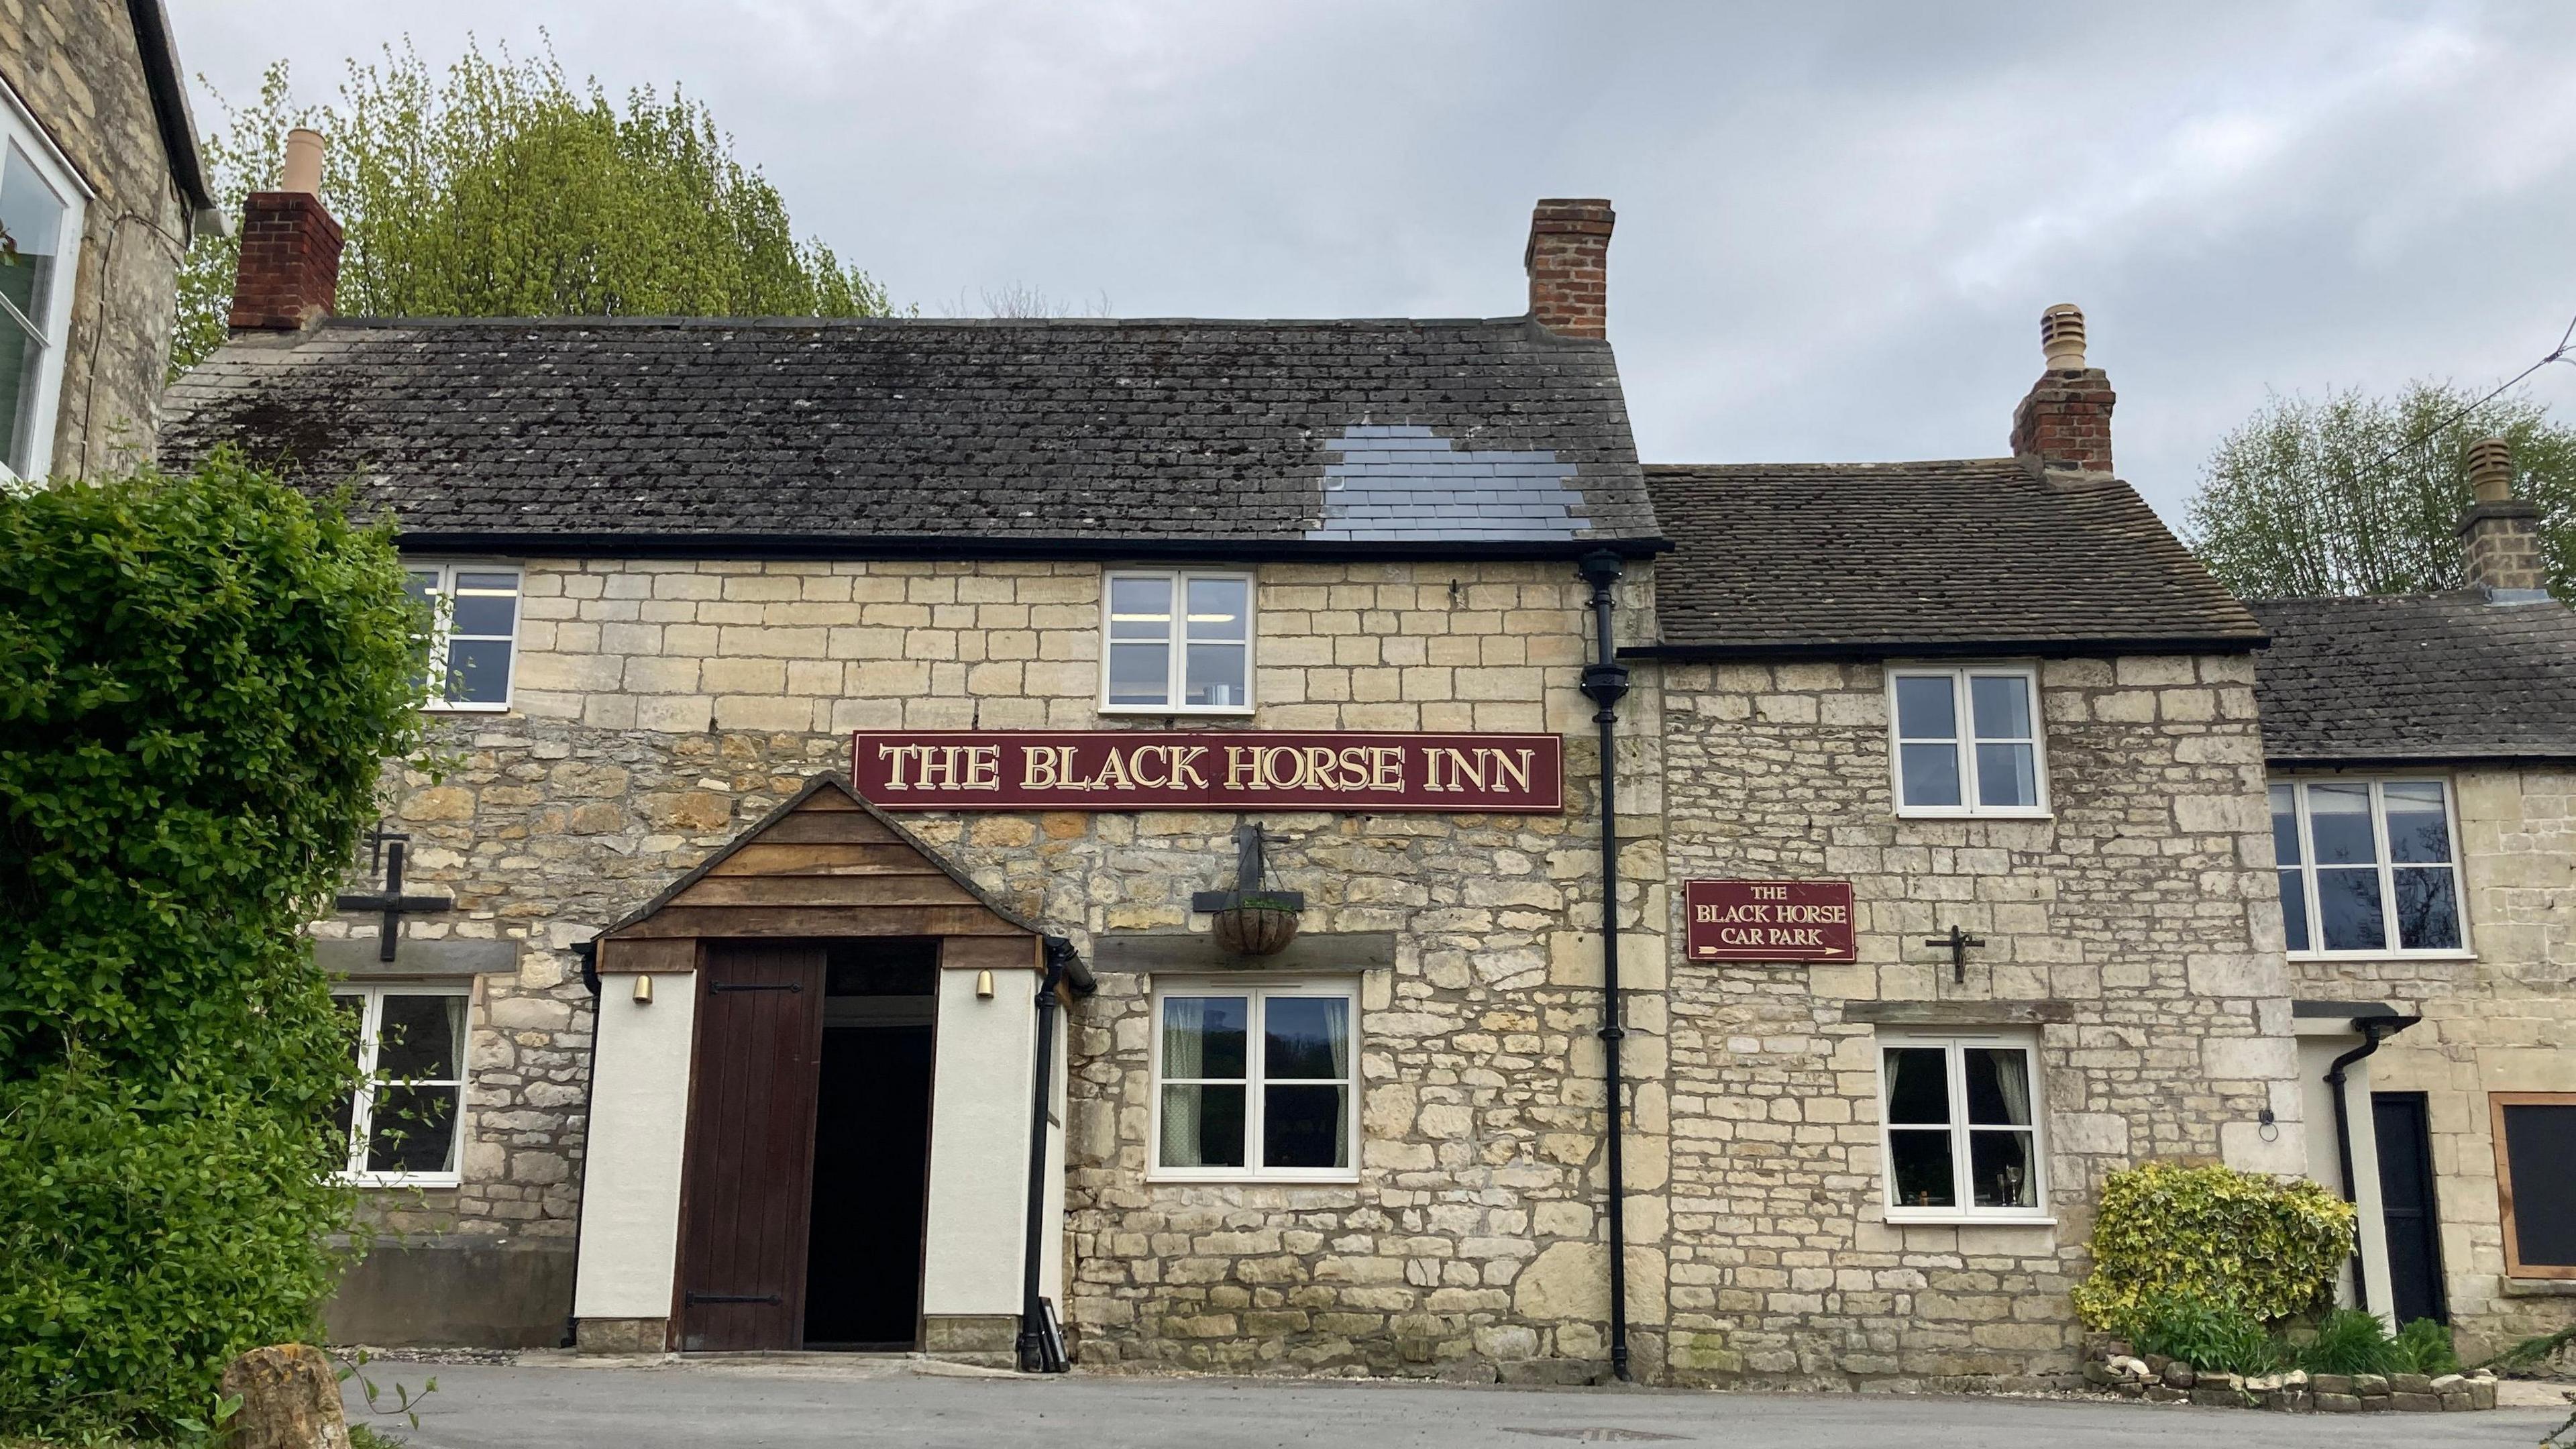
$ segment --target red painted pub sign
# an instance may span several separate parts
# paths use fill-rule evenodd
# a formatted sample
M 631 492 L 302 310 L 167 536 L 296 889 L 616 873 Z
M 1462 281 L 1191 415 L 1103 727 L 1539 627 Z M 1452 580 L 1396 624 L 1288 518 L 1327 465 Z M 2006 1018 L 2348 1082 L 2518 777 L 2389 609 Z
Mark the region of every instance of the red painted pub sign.
M 1685 884 L 1686 940 L 1689 959 L 1700 960 L 1851 962 L 1857 959 L 1852 884 L 1840 881 L 1689 880 Z
M 1560 813 L 1563 809 L 1562 740 L 1553 734 L 1456 734 L 1332 732 L 1122 731 L 859 731 L 853 738 L 852 779 L 861 798 L 884 810 L 1230 811 L 1325 810 L 1348 812 Z

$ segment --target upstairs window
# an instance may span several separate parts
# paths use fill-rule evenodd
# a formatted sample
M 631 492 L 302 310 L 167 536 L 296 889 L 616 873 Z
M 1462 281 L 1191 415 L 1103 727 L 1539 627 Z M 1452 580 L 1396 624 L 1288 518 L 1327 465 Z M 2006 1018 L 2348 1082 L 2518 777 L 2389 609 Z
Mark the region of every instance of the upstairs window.
M 2044 754 L 2038 723 L 2036 672 L 2024 666 L 1944 669 L 1910 668 L 1890 670 L 1896 796 L 1900 815 L 1943 816 L 2036 816 L 2046 813 Z
M 2340 780 L 2277 782 L 2269 791 L 2287 948 L 2293 953 L 2399 955 L 2411 953 L 2456 953 L 2465 949 L 2458 861 L 2447 785 L 2437 780 Z
M 49 472 L 77 252 L 82 232 L 83 195 L 74 177 L 6 90 L 0 86 L 0 478 L 30 479 Z
M 521 577 L 516 570 L 488 565 L 458 564 L 412 567 L 408 573 L 410 593 L 425 605 L 429 621 L 431 673 L 426 683 L 432 710 L 497 711 L 509 706 Z
M 463 1072 L 468 987 L 405 986 L 341 987 L 333 994 L 352 1032 L 352 1052 L 364 1085 L 340 1106 L 348 1143 L 347 1174 L 369 1184 L 452 1185 L 460 1180 Z
M 1203 713 L 1244 714 L 1251 709 L 1252 576 L 1245 573 L 1182 571 L 1117 571 L 1106 576 L 1103 708 L 1107 711 L 1168 714 Z

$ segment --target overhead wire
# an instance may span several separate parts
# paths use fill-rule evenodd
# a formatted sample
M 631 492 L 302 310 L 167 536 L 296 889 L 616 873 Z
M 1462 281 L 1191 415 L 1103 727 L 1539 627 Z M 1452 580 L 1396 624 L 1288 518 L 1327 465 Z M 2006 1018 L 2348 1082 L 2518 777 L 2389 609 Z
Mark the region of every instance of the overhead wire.
M 2421 446 L 2513 388 L 2540 369 L 2553 363 L 2566 362 L 2576 366 L 2576 356 L 2571 356 L 2571 351 L 2576 351 L 2576 318 L 2572 318 L 2557 347 L 2482 397 L 2456 409 L 2449 415 L 2407 441 L 2392 447 L 2370 463 L 2369 471 L 2376 472 L 2398 456 Z

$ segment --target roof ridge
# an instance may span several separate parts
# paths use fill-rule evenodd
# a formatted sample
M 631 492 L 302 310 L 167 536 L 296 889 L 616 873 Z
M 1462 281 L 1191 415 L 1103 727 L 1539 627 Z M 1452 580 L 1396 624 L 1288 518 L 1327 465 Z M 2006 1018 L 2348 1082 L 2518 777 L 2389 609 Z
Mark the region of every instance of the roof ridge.
M 1402 317 L 1290 318 L 1161 316 L 1151 317 L 1095 317 L 983 318 L 646 315 L 510 317 L 389 316 L 356 314 L 327 317 L 317 325 L 323 330 L 449 329 L 564 330 L 705 328 L 710 330 L 815 328 L 837 330 L 964 328 L 983 330 L 1104 328 L 1257 327 L 1271 328 L 1466 327 L 1526 330 L 1560 341 L 1607 346 L 1601 339 L 1563 338 L 1539 328 L 1526 316 L 1406 318 Z
M 1972 467 L 2019 468 L 2017 460 L 2008 456 L 1995 457 L 1940 459 L 1836 461 L 1690 463 L 1641 463 L 1641 467 L 1652 473 L 1683 474 L 1777 472 L 1867 471 Z

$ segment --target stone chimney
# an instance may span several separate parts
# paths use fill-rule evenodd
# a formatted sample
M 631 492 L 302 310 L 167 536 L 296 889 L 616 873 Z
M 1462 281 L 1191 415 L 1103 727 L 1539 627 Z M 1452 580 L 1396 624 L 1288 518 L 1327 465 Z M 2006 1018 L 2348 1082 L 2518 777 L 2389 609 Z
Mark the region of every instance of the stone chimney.
M 1544 199 L 1535 205 L 1524 264 L 1529 283 L 1529 315 L 1547 330 L 1563 336 L 1599 339 L 1606 337 L 1606 258 L 1616 215 L 1607 199 Z
M 319 198 L 324 139 L 316 132 L 299 127 L 288 134 L 279 190 L 251 193 L 245 205 L 236 278 L 229 321 L 231 331 L 297 331 L 333 313 L 344 231 Z
M 2108 476 L 2112 475 L 2111 416 L 2116 398 L 2103 371 L 2087 366 L 2085 321 L 2081 310 L 2069 303 L 2046 308 L 2040 325 L 2045 371 L 2015 411 L 2010 447 L 2013 454 L 2045 477 Z
M 2468 584 L 2497 602 L 2531 602 L 2547 597 L 2539 534 L 2540 510 L 2535 504 L 2512 497 L 2513 466 L 2510 445 L 2501 437 L 2486 437 L 2473 445 L 2468 458 L 2473 501 L 2459 525 Z

